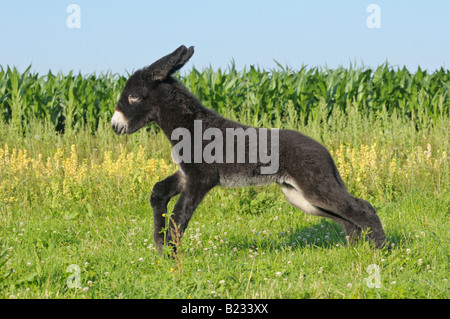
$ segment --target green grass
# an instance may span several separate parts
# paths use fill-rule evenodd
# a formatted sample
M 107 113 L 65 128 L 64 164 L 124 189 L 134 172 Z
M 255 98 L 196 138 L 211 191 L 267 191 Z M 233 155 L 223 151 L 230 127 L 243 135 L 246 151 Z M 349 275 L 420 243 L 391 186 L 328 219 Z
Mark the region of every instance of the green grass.
M 349 102 L 345 110 L 332 106 L 321 97 L 314 105 L 314 111 L 305 116 L 294 103 L 283 104 L 281 115 L 264 118 L 245 108 L 223 114 L 247 123 L 296 129 L 315 138 L 332 151 L 337 161 L 339 148 L 355 150 L 342 156 L 343 163 L 357 163 L 344 178 L 351 192 L 370 201 L 377 210 L 386 232 L 390 249 L 374 250 L 366 239 L 351 247 L 338 225 L 329 220 L 304 214 L 288 204 L 279 188 L 275 185 L 234 189 L 216 188 L 209 193 L 194 214 L 180 247 L 181 252 L 176 260 L 158 255 L 152 240 L 153 218 L 149 198 L 154 183 L 170 173 L 158 167 L 149 175 L 139 167 L 137 159 L 126 156 L 144 150 L 145 158 L 170 161 L 170 145 L 155 126 L 129 136 L 115 136 L 106 118 L 99 117 L 95 129 L 87 123 L 61 134 L 56 131 L 53 120 L 31 116 L 26 118 L 27 125 L 10 120 L 0 122 L 0 150 L 9 147 L 8 161 L 16 148 L 16 164 L 7 164 L 5 155 L 0 154 L 0 298 L 399 298 L 449 298 L 449 250 L 449 120 L 448 107 L 437 107 L 438 113 L 416 112 L 427 109 L 422 99 L 414 115 L 397 108 L 382 107 L 365 113 L 357 102 Z M 20 163 L 18 150 L 26 150 L 29 158 L 45 163 L 61 149 L 63 159 L 71 159 L 73 146 L 75 144 L 77 169 L 75 176 L 69 172 L 70 163 L 50 175 L 40 174 L 31 161 L 21 170 L 13 166 Z M 108 151 L 114 163 L 122 163 L 123 171 L 114 172 L 91 169 L 78 181 L 78 174 L 84 165 L 105 163 Z M 66 279 L 75 274 L 66 271 L 71 264 L 79 267 L 80 288 L 71 288 Z M 374 274 L 368 271 L 375 264 L 379 270 L 380 288 L 373 288 Z M 375 154 L 377 166 L 372 168 L 370 157 Z M 174 205 L 174 198 L 169 204 L 170 210 Z M 210 76 L 220 78 L 220 73 Z
M 233 190 L 215 189 L 203 202 L 192 219 L 182 244 L 183 256 L 177 262 L 158 255 L 152 245 L 151 207 L 147 203 L 148 192 L 141 196 L 142 201 L 134 199 L 122 204 L 104 203 L 98 208 L 87 208 L 86 204 L 74 202 L 63 206 L 61 211 L 52 211 L 44 198 L 41 207 L 27 207 L 26 203 L 17 206 L 2 232 L 1 238 L 8 263 L 2 269 L 5 276 L 11 268 L 14 272 L 2 281 L 2 298 L 223 298 L 448 298 L 448 218 L 447 207 L 432 196 L 413 193 L 407 197 L 387 204 L 374 203 L 386 228 L 392 250 L 373 250 L 366 241 L 352 248 L 347 245 L 341 229 L 333 223 L 294 211 L 282 198 L 282 194 L 272 186 L 261 189 Z M 66 268 L 72 264 L 79 265 L 82 289 L 68 288 Z M 381 288 L 368 288 L 365 278 L 371 278 L 366 268 L 372 264 L 379 265 Z M 267 202 L 259 196 L 246 206 L 249 196 L 262 193 Z

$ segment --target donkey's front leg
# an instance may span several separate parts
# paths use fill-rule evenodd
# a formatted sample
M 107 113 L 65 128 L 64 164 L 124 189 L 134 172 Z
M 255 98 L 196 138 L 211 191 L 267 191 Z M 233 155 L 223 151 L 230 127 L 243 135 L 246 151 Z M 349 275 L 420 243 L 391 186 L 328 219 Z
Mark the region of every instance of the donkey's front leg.
M 167 235 L 167 242 L 173 246 L 179 242 L 192 216 L 194 211 L 201 202 L 210 189 L 214 187 L 215 183 L 208 183 L 197 181 L 194 183 L 187 183 L 180 195 L 174 208 L 172 217 L 169 223 L 169 231 Z
M 184 184 L 184 178 L 181 172 L 177 170 L 177 172 L 163 180 L 155 184 L 151 195 L 150 202 L 153 210 L 154 222 L 154 230 L 153 235 L 155 243 L 157 250 L 161 253 L 164 242 L 164 234 L 162 231 L 165 226 L 165 215 L 167 212 L 167 205 L 171 198 L 175 196 L 181 192 L 183 188 Z

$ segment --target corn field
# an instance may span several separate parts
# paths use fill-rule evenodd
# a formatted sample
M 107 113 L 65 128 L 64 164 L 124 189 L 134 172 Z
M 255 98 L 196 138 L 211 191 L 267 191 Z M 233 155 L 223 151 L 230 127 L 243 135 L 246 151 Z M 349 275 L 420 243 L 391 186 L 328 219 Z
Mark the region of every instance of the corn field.
M 201 71 L 194 68 L 185 74 L 177 76 L 206 106 L 228 116 L 239 118 L 242 113 L 253 119 L 254 124 L 287 122 L 292 115 L 288 110 L 294 110 L 300 123 L 305 124 L 316 117 L 322 102 L 327 106 L 325 111 L 330 114 L 333 109 L 339 108 L 345 113 L 353 103 L 361 114 L 371 114 L 385 109 L 389 114 L 396 113 L 410 118 L 417 125 L 421 125 L 420 121 L 433 121 L 443 114 L 448 114 L 450 103 L 450 72 L 442 68 L 431 73 L 418 68 L 414 74 L 405 68 L 394 68 L 386 64 L 373 69 L 365 67 L 356 67 L 331 69 L 314 67 L 312 68 L 302 67 L 298 72 L 282 66 L 275 70 L 261 70 L 252 66 L 241 71 L 237 71 L 233 64 L 226 70 L 207 68 Z M 86 126 L 94 132 L 100 123 L 109 121 L 118 98 L 127 80 L 126 76 L 109 73 L 83 75 L 70 72 L 65 75 L 61 73 L 41 75 L 32 72 L 30 66 L 22 73 L 14 67 L 0 67 L 0 120 L 10 123 L 20 130 L 32 119 L 45 120 L 61 132 Z

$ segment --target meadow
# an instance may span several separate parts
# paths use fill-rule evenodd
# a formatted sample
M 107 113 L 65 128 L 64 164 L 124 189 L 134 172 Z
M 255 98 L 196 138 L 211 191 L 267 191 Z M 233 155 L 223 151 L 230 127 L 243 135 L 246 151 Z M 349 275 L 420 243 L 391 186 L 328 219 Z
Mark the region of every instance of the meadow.
M 350 192 L 371 202 L 380 216 L 387 235 L 387 247 L 375 251 L 367 239 L 350 246 L 340 226 L 331 221 L 305 214 L 290 206 L 276 185 L 231 189 L 217 187 L 209 193 L 194 214 L 175 259 L 159 255 L 152 240 L 153 218 L 149 198 L 154 184 L 177 169 L 170 156 L 170 144 L 154 124 L 131 136 L 115 136 L 109 123 L 115 104 L 127 77 L 113 74 L 35 74 L 28 69 L 21 73 L 15 68 L 0 68 L 0 298 L 338 298 L 424 298 L 445 299 L 449 298 L 449 147 L 450 73 L 443 69 L 431 72 L 392 67 L 386 64 L 374 69 L 353 66 L 335 69 L 304 67 L 296 71 L 282 66 L 275 70 L 262 70 L 252 67 L 237 71 L 232 64 L 227 70 L 195 69 L 177 76 L 206 106 L 225 116 L 251 125 L 295 129 L 316 139 L 329 149 Z M 169 211 L 174 205 L 174 198 L 169 204 Z

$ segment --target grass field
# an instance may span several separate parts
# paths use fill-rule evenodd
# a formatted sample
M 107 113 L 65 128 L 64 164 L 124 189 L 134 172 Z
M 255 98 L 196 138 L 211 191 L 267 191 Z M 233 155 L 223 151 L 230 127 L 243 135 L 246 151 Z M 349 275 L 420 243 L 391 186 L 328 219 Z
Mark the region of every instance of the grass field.
M 325 79 L 324 83 L 338 83 L 323 95 L 317 89 L 309 101 L 294 92 L 289 93 L 289 82 L 304 78 L 284 69 L 284 76 L 254 69 L 244 74 L 193 71 L 181 79 L 210 107 L 229 117 L 251 124 L 296 129 L 318 140 L 330 150 L 351 193 L 370 201 L 377 210 L 387 235 L 389 249 L 374 250 L 366 239 L 353 246 L 348 245 L 341 228 L 332 221 L 304 214 L 289 205 L 278 186 L 253 187 L 234 189 L 214 188 L 195 212 L 179 248 L 181 252 L 175 260 L 158 255 L 152 240 L 153 219 L 149 199 L 153 185 L 177 169 L 170 159 L 170 144 L 154 125 L 131 136 L 115 136 L 108 122 L 123 80 L 102 84 L 105 78 L 88 77 L 94 88 L 96 82 L 110 99 L 107 110 L 92 97 L 92 119 L 74 104 L 69 108 L 55 97 L 53 113 L 48 110 L 48 105 L 27 92 L 34 91 L 52 95 L 43 88 L 58 87 L 61 93 L 66 87 L 41 78 L 16 73 L 21 82 L 34 87 L 30 90 L 20 89 L 3 70 L 0 76 L 1 107 L 0 136 L 0 298 L 449 298 L 449 126 L 448 72 L 433 75 L 393 71 L 380 66 L 379 76 L 360 69 L 329 72 L 365 90 L 348 99 L 353 85 L 339 86 L 338 78 Z M 384 103 L 379 101 L 371 76 L 388 79 L 379 86 L 388 87 Z M 277 83 L 280 96 L 273 92 L 272 101 L 253 109 L 250 102 L 270 98 L 267 94 L 277 90 L 269 84 Z M 322 74 L 302 70 L 310 83 L 320 83 Z M 17 93 L 7 93 L 10 84 L 17 86 Z M 359 83 L 350 74 L 359 74 Z M 388 83 L 394 83 L 390 96 Z M 81 92 L 73 100 L 82 99 Z M 173 208 L 175 198 L 168 205 Z

